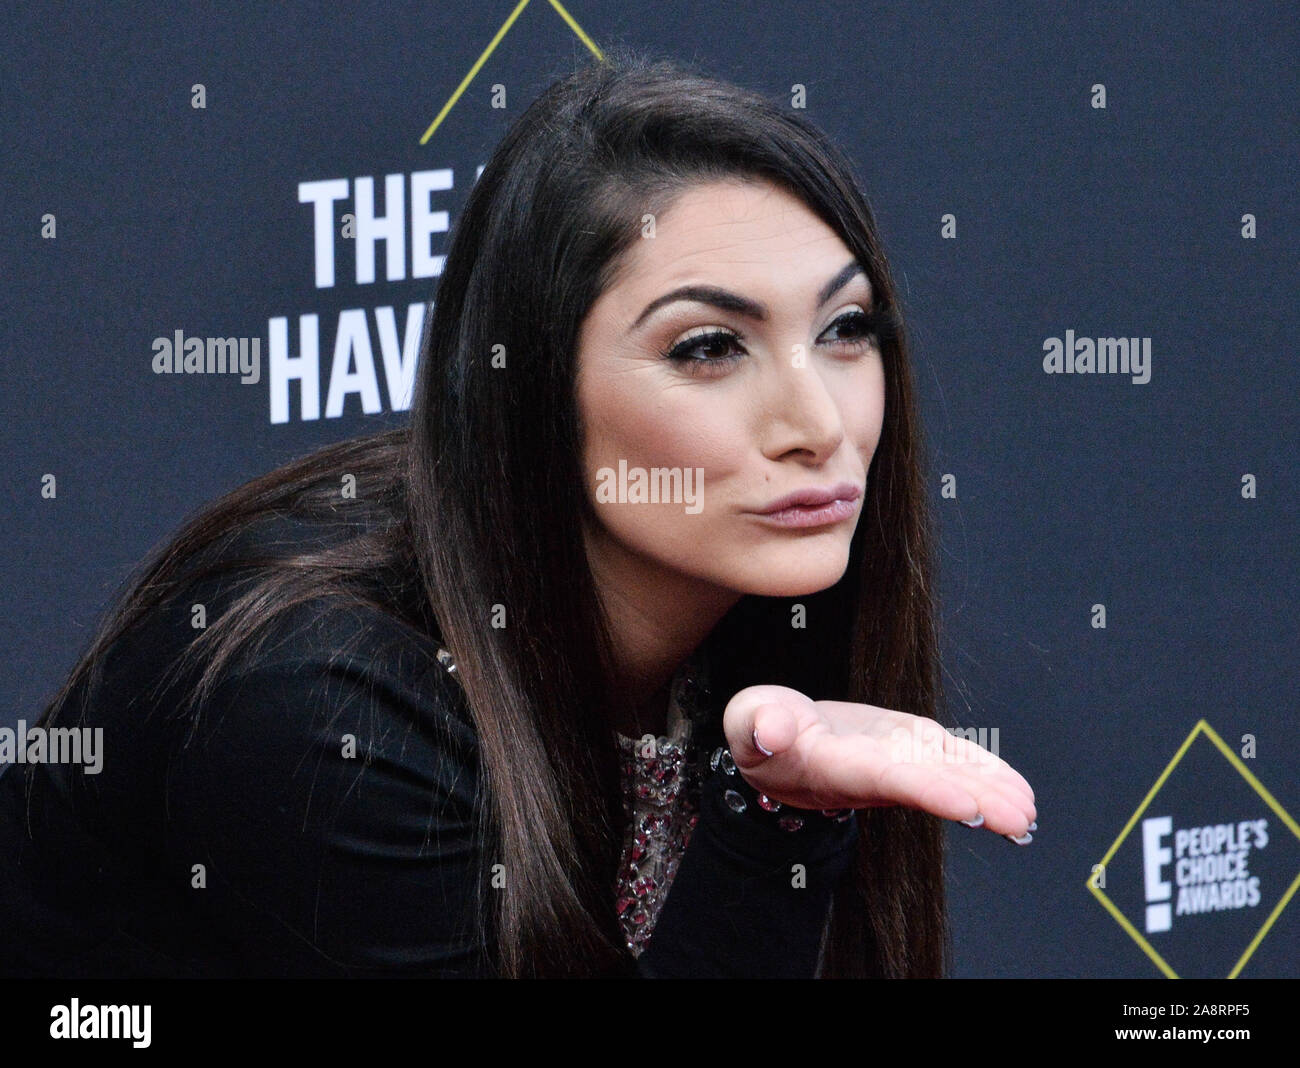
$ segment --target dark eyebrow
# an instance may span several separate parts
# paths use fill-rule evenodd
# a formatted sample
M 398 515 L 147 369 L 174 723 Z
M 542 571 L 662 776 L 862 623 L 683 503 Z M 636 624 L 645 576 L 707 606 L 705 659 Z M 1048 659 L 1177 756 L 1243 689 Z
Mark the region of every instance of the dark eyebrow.
M 768 318 L 768 310 L 763 304 L 714 286 L 702 285 L 687 285 L 671 291 L 650 302 L 632 325 L 631 330 L 635 330 L 656 310 L 668 304 L 679 301 L 689 301 L 707 304 L 765 323 Z M 856 259 L 847 264 L 825 284 L 818 294 L 816 307 L 821 307 L 838 291 L 859 274 L 865 274 L 863 267 Z

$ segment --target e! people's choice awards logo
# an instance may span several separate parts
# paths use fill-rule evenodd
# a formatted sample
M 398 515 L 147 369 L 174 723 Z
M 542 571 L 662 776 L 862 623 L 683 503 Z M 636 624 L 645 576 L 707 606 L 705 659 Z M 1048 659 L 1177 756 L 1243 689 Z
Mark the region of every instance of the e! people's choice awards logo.
M 1237 977 L 1266 937 L 1300 885 L 1300 828 L 1204 719 L 1196 725 L 1088 879 L 1087 886 L 1166 977 Z M 1247 737 L 1244 749 L 1248 757 L 1254 740 Z
M 1142 819 L 1144 886 L 1147 901 L 1145 931 L 1149 933 L 1171 931 L 1174 915 L 1183 916 L 1227 909 L 1256 908 L 1260 903 L 1259 876 L 1249 874 L 1251 852 L 1265 849 L 1269 843 L 1267 818 L 1175 830 L 1169 815 Z M 1175 884 L 1167 877 L 1173 873 L 1177 889 L 1176 902 L 1171 900 Z

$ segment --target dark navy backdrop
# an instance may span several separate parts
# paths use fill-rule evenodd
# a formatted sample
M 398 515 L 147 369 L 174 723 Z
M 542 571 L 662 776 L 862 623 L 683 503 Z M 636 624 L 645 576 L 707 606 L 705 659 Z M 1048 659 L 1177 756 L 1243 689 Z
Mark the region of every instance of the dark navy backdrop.
M 527 5 L 425 144 L 421 138 L 514 9 L 514 4 L 417 2 L 349 7 L 293 3 L 217 13 L 203 5 L 23 6 L 10 13 L 0 53 L 3 154 L 5 579 L 0 609 L 10 680 L 0 726 L 32 719 L 73 662 L 108 597 L 142 556 L 202 502 L 312 447 L 403 420 L 384 359 L 380 308 L 393 308 L 395 361 L 411 305 L 432 299 L 437 278 L 413 276 L 410 219 L 403 279 L 388 280 L 381 242 L 374 284 L 357 284 L 351 241 L 338 239 L 336 285 L 316 287 L 312 205 L 299 202 L 299 183 L 347 179 L 333 222 L 355 209 L 356 178 L 373 177 L 381 213 L 386 175 L 450 170 L 451 188 L 426 194 L 425 207 L 453 219 L 498 137 L 543 86 L 597 47 L 623 42 L 703 62 L 708 70 L 787 102 L 802 84 L 808 112 L 858 163 L 902 287 L 932 452 L 932 492 L 939 519 L 945 686 L 960 723 L 997 730 L 998 750 L 1036 786 L 1041 828 L 1027 850 L 954 826 L 950 884 L 959 976 L 1300 975 L 1300 917 L 1290 897 L 1300 878 L 1297 574 L 1296 182 L 1298 21 L 1294 4 L 922 3 L 568 4 L 572 26 L 545 0 Z M 152 341 L 175 334 L 260 339 L 262 378 L 154 374 Z M 320 418 L 303 418 L 299 384 L 288 387 L 288 421 L 272 422 L 272 321 L 283 318 L 289 356 L 300 355 L 302 315 L 318 316 Z M 1150 339 L 1150 376 L 1045 373 L 1044 343 L 1073 337 Z M 341 311 L 368 333 L 382 407 L 365 413 L 359 392 L 344 394 L 341 416 L 325 415 Z M 1234 864 L 1230 886 L 1205 875 L 1205 850 Z M 435 221 L 421 232 L 426 256 L 446 251 Z M 1237 824 L 1262 819 L 1266 830 L 1244 851 Z M 1105 887 L 1086 885 L 1104 858 Z

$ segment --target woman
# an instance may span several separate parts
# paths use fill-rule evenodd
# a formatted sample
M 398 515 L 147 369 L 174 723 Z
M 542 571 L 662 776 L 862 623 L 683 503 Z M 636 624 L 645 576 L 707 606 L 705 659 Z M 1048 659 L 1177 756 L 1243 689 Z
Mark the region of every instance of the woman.
M 215 503 L 148 564 L 47 710 L 42 724 L 103 730 L 102 772 L 32 763 L 0 777 L 5 970 L 58 975 L 942 976 L 946 962 L 941 819 L 961 820 L 1026 842 L 1036 814 L 1028 784 L 1008 766 L 934 724 L 936 653 L 919 434 L 896 295 L 872 216 L 845 158 L 805 120 L 740 89 L 634 56 L 592 66 L 556 83 L 513 125 L 472 189 L 456 227 L 421 356 L 410 427 L 344 442 L 259 478 Z

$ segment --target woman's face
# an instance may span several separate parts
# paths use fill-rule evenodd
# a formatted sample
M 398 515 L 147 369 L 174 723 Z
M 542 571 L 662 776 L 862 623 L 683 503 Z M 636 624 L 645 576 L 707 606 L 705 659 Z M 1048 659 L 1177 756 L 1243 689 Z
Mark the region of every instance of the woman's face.
M 585 431 L 583 464 L 599 529 L 586 531 L 594 570 L 641 571 L 649 577 L 695 579 L 738 594 L 796 596 L 827 588 L 843 575 L 862 504 L 866 473 L 879 440 L 884 409 L 884 375 L 879 345 L 862 327 L 862 315 L 872 310 L 872 287 L 839 237 L 798 199 L 772 184 L 736 180 L 696 185 L 673 202 L 629 252 L 619 279 L 592 306 L 580 334 L 577 390 Z M 760 515 L 796 491 L 817 491 L 835 499 L 828 505 Z

